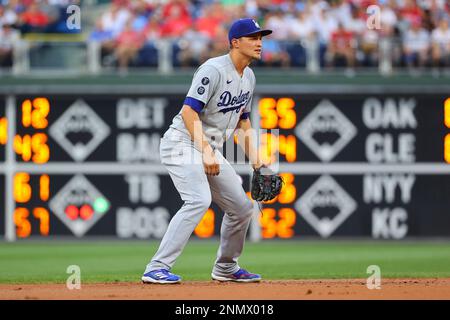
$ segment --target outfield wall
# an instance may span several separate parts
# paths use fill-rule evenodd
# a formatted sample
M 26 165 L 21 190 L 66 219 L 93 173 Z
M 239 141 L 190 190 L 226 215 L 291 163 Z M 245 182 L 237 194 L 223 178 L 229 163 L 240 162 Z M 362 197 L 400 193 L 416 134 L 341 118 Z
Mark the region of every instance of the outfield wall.
M 364 85 L 337 84 L 323 85 L 265 83 L 257 86 L 252 105 L 251 121 L 261 137 L 260 143 L 266 155 L 278 161 L 275 166 L 284 176 L 286 184 L 281 195 L 273 202 L 264 204 L 262 216 L 255 203 L 255 218 L 250 228 L 249 237 L 254 240 L 261 238 L 344 237 L 364 237 L 378 239 L 403 239 L 409 237 L 450 237 L 450 86 L 434 84 Z M 7 240 L 62 236 L 74 237 L 107 236 L 122 238 L 158 239 L 162 237 L 170 219 L 182 203 L 165 169 L 159 162 L 159 140 L 182 105 L 189 83 L 155 85 L 135 84 L 34 84 L 0 86 L 0 184 L 5 189 L 0 194 L 0 236 Z M 209 238 L 219 235 L 222 212 L 213 204 L 195 231 L 195 237 Z M 239 163 L 234 166 L 242 178 L 244 190 L 249 191 L 251 169 L 247 164 Z M 224 150 L 229 160 L 239 158 L 241 152 L 230 142 Z M 223 102 L 232 106 L 232 99 Z

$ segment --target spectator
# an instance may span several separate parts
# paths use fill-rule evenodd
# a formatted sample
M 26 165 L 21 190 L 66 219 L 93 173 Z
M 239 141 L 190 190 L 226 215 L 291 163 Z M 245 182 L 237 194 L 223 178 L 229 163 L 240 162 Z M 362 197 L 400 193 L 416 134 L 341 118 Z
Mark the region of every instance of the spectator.
M 16 24 L 18 18 L 16 13 L 12 10 L 7 7 L 1 6 L 0 4 L 0 27 L 2 27 L 4 25 L 8 25 L 12 26 Z
M 101 44 L 106 43 L 114 44 L 114 36 L 112 31 L 111 30 L 107 30 L 103 27 L 102 20 L 97 20 L 95 26 L 95 28 L 91 33 L 88 40 L 100 42 Z
M 417 64 L 420 67 L 424 67 L 428 59 L 428 55 L 430 47 L 430 43 L 429 32 L 422 28 L 421 20 L 416 20 L 412 22 L 412 28 L 405 33 L 403 39 L 403 50 L 405 57 L 406 64 L 411 71 Z
M 339 23 L 337 30 L 333 31 L 328 48 L 327 57 L 328 62 L 328 66 L 341 66 L 341 61 L 345 61 L 345 66 L 348 68 L 353 69 L 355 66 L 356 50 L 356 39 L 354 33 L 344 28 L 343 24 Z
M 431 35 L 432 47 L 432 54 L 433 66 L 438 67 L 442 66 L 446 66 L 446 67 L 450 66 L 450 30 L 448 20 L 442 19 L 439 23 L 438 27 L 433 30 Z
M 126 7 L 122 7 L 120 3 L 112 3 L 108 10 L 100 17 L 103 30 L 108 32 L 112 32 L 113 37 L 117 37 L 124 29 L 126 23 L 130 19 L 131 15 L 130 11 Z
M 448 1 L 444 0 L 430 0 L 429 9 L 431 21 L 432 21 L 434 26 L 437 26 L 442 19 L 449 19 L 450 17 L 450 4 Z
M 258 1 L 254 0 L 249 0 L 245 1 L 245 8 L 246 16 L 254 18 L 258 17 L 260 14 L 259 10 Z
M 397 16 L 395 12 L 389 4 L 388 0 L 379 0 L 378 3 L 380 7 L 380 24 L 381 29 L 380 31 L 383 36 L 393 36 L 395 32 L 395 27 L 398 21 Z
M 315 25 L 319 40 L 320 43 L 326 46 L 329 43 L 332 33 L 336 31 L 338 27 L 338 22 L 330 15 L 327 4 L 318 14 L 317 18 L 315 18 Z
M 139 50 L 143 47 L 145 40 L 144 34 L 140 32 L 133 30 L 132 23 L 132 18 L 126 24 L 124 29 L 119 35 L 116 40 L 116 44 L 115 55 L 117 59 L 120 73 L 126 73 L 131 61 L 136 57 Z
M 367 18 L 364 8 L 358 8 L 354 7 L 351 12 L 351 17 L 344 23 L 345 29 L 353 33 L 354 37 L 356 52 L 356 60 L 366 67 L 375 67 L 378 60 L 378 51 L 379 31 L 375 28 L 368 28 L 366 24 Z
M 216 38 L 211 41 L 209 45 L 209 49 L 207 50 L 207 54 L 206 59 L 220 55 L 222 55 L 228 52 L 230 44 L 229 45 L 228 37 L 228 33 L 226 29 L 222 26 L 220 26 L 217 30 L 217 34 Z
M 450 19 L 450 1 L 446 0 L 243 0 L 194 0 L 112 0 L 107 11 L 100 16 L 89 39 L 101 43 L 102 57 L 114 63 L 117 56 L 122 71 L 133 62 L 155 66 L 158 47 L 153 41 L 163 38 L 181 39 L 178 43 L 182 48 L 178 56 L 182 66 L 195 66 L 205 60 L 212 50 L 216 56 L 227 51 L 229 45 L 224 30 L 232 20 L 241 16 L 243 11 L 261 24 L 274 30 L 270 39 L 263 43 L 263 64 L 273 66 L 304 65 L 306 60 L 302 40 L 316 37 L 319 41 L 319 59 L 322 66 L 326 55 L 329 67 L 341 64 L 350 67 L 361 64 L 365 66 L 376 66 L 378 59 L 378 42 L 385 37 L 393 39 L 389 53 L 398 64 L 403 61 L 410 67 L 414 65 L 425 66 L 429 61 L 435 66 L 449 65 L 448 22 L 441 21 Z M 65 7 L 80 0 L 0 0 L 0 27 L 6 24 L 20 27 L 23 32 L 37 31 L 42 32 L 65 32 Z M 381 30 L 368 29 L 366 25 L 366 7 L 376 4 L 380 7 Z M 152 56 L 151 63 L 142 63 L 150 51 Z M 417 22 L 422 26 L 417 29 Z M 137 51 L 138 59 L 134 60 Z
M 208 46 L 211 39 L 209 36 L 209 34 L 203 31 L 199 30 L 198 24 L 194 24 L 192 28 L 185 32 L 182 37 L 178 43 L 181 50 L 179 54 L 179 60 L 182 67 L 194 67 L 199 65 L 203 63 L 206 59 Z
M 145 37 L 146 42 L 148 42 L 152 43 L 157 40 L 161 38 L 161 27 L 159 19 L 157 15 L 153 15 L 149 17 L 147 25 L 145 27 L 143 32 Z
M 359 39 L 359 47 L 361 54 L 360 60 L 362 65 L 368 67 L 376 67 L 378 63 L 379 59 L 379 49 L 378 44 L 380 39 L 379 36 L 379 30 L 365 28 Z
M 261 58 L 263 65 L 273 67 L 271 66 L 278 67 L 290 67 L 290 58 L 288 54 L 282 47 L 279 41 L 277 41 L 274 39 L 265 39 L 262 44 L 262 49 Z
M 112 0 L 112 3 L 118 5 L 119 7 L 126 8 L 130 7 L 131 2 L 135 1 L 133 0 Z
M 314 25 L 312 20 L 305 7 L 304 7 L 297 11 L 294 17 L 290 19 L 289 26 L 289 35 L 288 39 L 291 40 L 287 44 L 285 48 L 289 56 L 290 64 L 292 66 L 306 66 L 306 48 L 309 48 L 313 45 L 316 38 L 315 35 Z
M 49 24 L 46 31 L 51 33 L 56 32 L 63 32 L 68 31 L 66 24 L 66 11 L 65 13 L 67 7 L 62 7 L 66 1 L 62 0 L 41 0 L 40 8 L 49 19 Z
M 187 5 L 186 7 L 185 1 L 179 0 L 175 1 L 175 0 L 168 3 L 163 11 L 163 24 L 161 27 L 161 33 L 162 37 L 177 38 L 181 37 L 185 31 L 191 27 L 192 21 L 190 16 L 187 10 Z
M 154 9 L 153 13 L 148 17 L 146 26 L 144 28 L 141 33 L 142 33 L 144 43 L 143 47 L 139 50 L 138 54 L 137 61 L 138 66 L 158 66 L 158 41 L 161 37 L 161 33 L 160 20 L 159 16 Z
M 169 0 L 162 8 L 162 18 L 163 20 L 172 18 L 176 16 L 183 20 L 190 20 L 191 18 L 188 6 L 187 0 Z
M 225 19 L 223 15 L 223 8 L 220 3 L 216 3 L 204 6 L 202 14 L 196 20 L 194 24 L 196 29 L 200 32 L 207 34 L 211 39 L 216 37 L 217 33 L 217 30 L 220 25 L 224 23 Z
M 280 41 L 285 40 L 288 38 L 290 30 L 291 29 L 287 18 L 280 9 L 278 9 L 274 12 L 270 13 L 266 15 L 265 24 L 265 28 L 272 30 L 271 39 Z
M 12 10 L 19 16 L 24 12 L 25 12 L 27 7 L 31 5 L 35 0 L 9 0 L 8 3 L 8 7 Z
M 376 0 L 349 0 L 349 1 L 353 7 L 362 8 L 366 9 L 368 7 L 371 5 L 376 5 Z M 402 0 L 392 0 L 395 1 L 404 1 Z
M 258 17 L 265 17 L 271 10 L 271 0 L 251 0 L 249 1 L 245 1 L 245 9 L 247 13 L 248 16 L 251 17 L 255 18 L 255 20 L 259 20 Z
M 132 29 L 138 32 L 142 32 L 145 28 L 149 20 L 149 15 L 150 17 L 151 13 L 147 4 L 144 0 L 140 0 L 133 2 L 133 8 L 134 16 L 131 17 L 132 21 Z
M 361 37 L 364 33 L 367 28 L 368 30 L 366 23 L 366 16 L 363 8 L 358 8 L 356 7 L 351 10 L 351 14 L 345 21 L 341 22 L 345 29 L 354 33 L 357 37 Z
M 307 11 L 299 11 L 294 19 L 290 22 L 289 27 L 289 37 L 294 40 L 304 40 L 313 36 L 314 30 L 314 23 L 309 15 Z
M 280 9 L 276 9 L 275 11 L 266 15 L 265 20 L 265 28 L 273 30 L 273 32 L 262 44 L 261 63 L 266 66 L 285 67 L 290 66 L 290 57 L 285 49 L 285 41 L 289 39 L 291 29 L 289 23 L 289 19 L 287 15 L 284 15 Z
M 0 67 L 8 67 L 12 66 L 13 47 L 14 43 L 20 40 L 20 34 L 17 30 L 13 29 L 11 25 L 7 24 L 2 25 L 4 26 L 0 26 Z
M 100 46 L 100 53 L 102 62 L 107 65 L 113 61 L 113 53 L 115 49 L 116 42 L 112 30 L 105 30 L 103 27 L 102 20 L 97 20 L 95 29 L 92 32 L 89 37 L 89 41 L 99 42 Z M 110 62 L 108 64 L 108 58 Z
M 423 23 L 422 19 L 424 18 L 424 14 L 420 7 L 417 4 L 415 0 L 404 0 L 404 5 L 400 10 L 400 15 L 403 25 L 403 31 L 411 25 L 418 21 L 421 23 Z
M 307 5 L 310 10 L 313 19 L 320 18 L 321 15 L 323 11 L 329 9 L 329 5 L 327 1 L 323 0 L 308 0 L 308 4 Z
M 292 16 L 295 17 L 298 12 L 302 12 L 305 11 L 306 7 L 306 1 L 292 1 L 290 7 L 289 11 Z
M 36 2 L 32 2 L 28 7 L 25 12 L 22 13 L 19 20 L 21 25 L 21 30 L 23 33 L 32 32 L 45 32 L 46 28 L 50 22 L 50 18 L 44 13 Z
M 352 9 L 348 2 L 347 2 L 340 0 L 330 0 L 330 14 L 334 19 L 337 22 L 344 24 L 350 19 L 352 18 Z

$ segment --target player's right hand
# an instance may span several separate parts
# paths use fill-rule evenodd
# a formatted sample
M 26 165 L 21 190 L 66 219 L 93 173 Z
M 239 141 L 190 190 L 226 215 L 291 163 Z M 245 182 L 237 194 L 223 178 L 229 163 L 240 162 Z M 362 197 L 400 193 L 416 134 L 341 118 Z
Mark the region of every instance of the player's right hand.
M 220 168 L 219 163 L 215 155 L 214 150 L 210 147 L 205 149 L 202 156 L 205 173 L 208 175 L 216 176 L 220 173 Z

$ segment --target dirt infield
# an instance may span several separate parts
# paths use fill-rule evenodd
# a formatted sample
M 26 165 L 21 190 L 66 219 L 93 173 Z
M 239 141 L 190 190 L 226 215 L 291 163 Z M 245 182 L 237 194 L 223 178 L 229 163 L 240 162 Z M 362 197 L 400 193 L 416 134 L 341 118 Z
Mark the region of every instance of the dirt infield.
M 246 284 L 238 283 L 221 283 L 210 281 L 186 281 L 180 284 L 170 285 L 131 283 L 110 283 L 82 284 L 80 290 L 68 290 L 64 284 L 0 284 L 0 299 L 45 299 L 49 300 L 58 299 L 85 299 L 89 300 L 110 299 L 132 299 L 139 300 L 143 299 L 162 300 L 217 300 L 221 299 L 232 300 L 291 300 L 314 299 L 439 299 L 450 300 L 450 279 L 439 279 L 383 279 L 381 283 L 381 289 L 368 290 L 365 279 L 339 280 L 311 280 L 263 281 L 259 283 Z

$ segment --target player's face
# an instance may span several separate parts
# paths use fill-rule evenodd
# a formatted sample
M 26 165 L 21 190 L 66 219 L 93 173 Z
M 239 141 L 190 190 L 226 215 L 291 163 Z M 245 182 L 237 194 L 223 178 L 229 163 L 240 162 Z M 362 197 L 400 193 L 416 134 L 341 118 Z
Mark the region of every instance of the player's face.
M 245 37 L 241 37 L 239 40 L 239 48 L 240 52 L 246 56 L 250 57 L 254 59 L 261 59 L 262 43 L 262 38 L 261 34 L 256 34 L 249 36 Z

